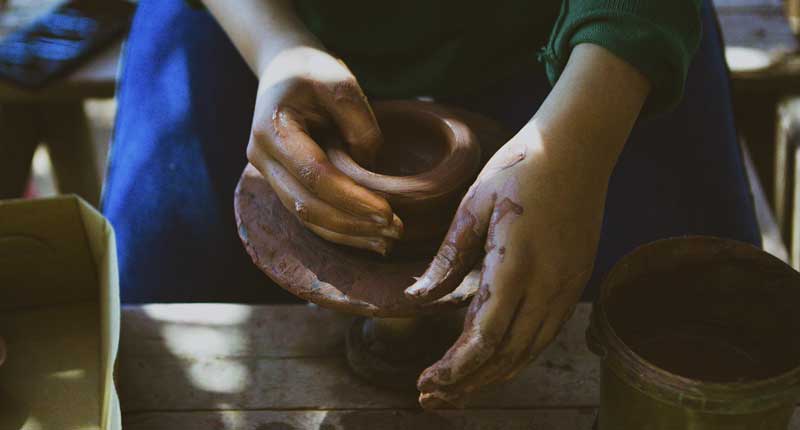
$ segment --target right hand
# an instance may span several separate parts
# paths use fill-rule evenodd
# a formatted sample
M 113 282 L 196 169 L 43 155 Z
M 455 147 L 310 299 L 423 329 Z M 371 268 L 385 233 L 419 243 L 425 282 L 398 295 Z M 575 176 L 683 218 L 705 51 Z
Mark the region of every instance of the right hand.
M 311 137 L 310 131 L 324 127 L 336 129 L 347 145 L 352 156 L 360 164 L 368 166 L 373 162 L 383 140 L 373 112 L 354 76 L 343 63 L 320 49 L 308 47 L 297 47 L 282 51 L 269 61 L 261 75 L 247 155 L 249 162 L 264 175 L 281 200 L 282 204 L 315 234 L 332 242 L 369 250 L 385 255 L 402 233 L 402 223 L 385 199 L 357 184 L 333 166 L 323 150 Z

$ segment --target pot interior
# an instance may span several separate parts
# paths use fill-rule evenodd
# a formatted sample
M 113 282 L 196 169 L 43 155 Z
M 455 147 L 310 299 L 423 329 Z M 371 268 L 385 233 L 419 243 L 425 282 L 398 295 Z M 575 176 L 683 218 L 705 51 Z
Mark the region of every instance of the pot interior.
M 625 345 L 651 364 L 676 375 L 704 382 L 729 383 L 750 382 L 775 377 L 800 366 L 800 291 L 796 274 L 789 268 L 746 259 L 738 260 L 730 259 L 675 266 L 672 270 L 644 274 L 620 283 L 604 298 L 606 315 L 612 328 Z
M 377 110 L 377 117 L 384 139 L 384 144 L 377 155 L 376 163 L 371 170 L 377 173 L 390 176 L 412 176 L 428 171 L 442 162 L 448 153 L 448 139 L 452 139 L 440 119 L 423 113 L 414 112 L 392 111 L 383 113 Z

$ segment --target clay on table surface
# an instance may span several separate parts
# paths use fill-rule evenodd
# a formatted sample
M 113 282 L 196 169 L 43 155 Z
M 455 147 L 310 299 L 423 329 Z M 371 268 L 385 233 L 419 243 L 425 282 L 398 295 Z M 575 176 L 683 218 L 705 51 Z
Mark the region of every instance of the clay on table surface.
M 244 171 L 235 192 L 235 205 L 238 230 L 241 240 L 257 267 L 283 288 L 308 301 L 351 313 L 368 316 L 401 317 L 448 307 L 456 307 L 466 303 L 476 290 L 479 279 L 476 271 L 454 292 L 432 303 L 420 305 L 407 299 L 403 292 L 426 268 L 435 253 L 436 247 L 418 246 L 418 253 L 411 248 L 401 255 L 391 254 L 386 257 L 328 242 L 313 234 L 285 209 L 268 183 L 254 167 L 249 165 Z M 394 109 L 423 111 L 417 114 L 438 117 L 433 126 L 465 131 L 465 124 L 480 144 L 478 166 L 470 166 L 470 157 L 475 157 L 471 149 L 459 154 L 462 172 L 476 172 L 511 135 L 495 122 L 478 115 L 458 109 L 422 102 L 378 102 L 374 106 L 379 121 L 385 113 Z M 447 228 L 456 205 L 474 177 L 474 173 L 468 173 L 466 179 L 447 177 L 447 172 L 441 172 L 448 184 L 436 183 L 437 177 L 427 176 L 424 192 L 415 195 L 412 190 L 402 190 L 390 199 L 392 206 L 415 200 L 429 206 L 429 213 L 446 210 L 446 215 L 441 215 L 441 226 L 429 224 L 433 229 L 438 227 L 434 243 L 438 241 Z M 427 174 L 396 164 L 382 166 L 379 158 L 376 170 L 391 173 L 409 172 L 417 175 L 390 178 L 388 195 L 408 178 Z M 422 148 L 412 146 L 417 152 L 403 158 L 396 156 L 391 158 L 426 162 Z M 364 170 L 359 181 L 381 179 L 376 186 L 387 185 L 386 179 Z M 333 153 L 338 167 L 348 164 L 347 157 Z M 433 203 L 444 188 L 447 203 Z M 431 172 L 436 170 L 436 154 L 428 158 Z M 353 163 L 348 167 L 354 170 L 358 166 Z

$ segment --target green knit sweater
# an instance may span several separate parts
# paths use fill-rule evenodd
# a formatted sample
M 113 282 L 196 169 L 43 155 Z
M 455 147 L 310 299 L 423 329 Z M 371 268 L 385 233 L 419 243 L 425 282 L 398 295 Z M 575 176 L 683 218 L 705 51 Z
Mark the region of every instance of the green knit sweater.
M 646 114 L 668 111 L 680 101 L 690 60 L 700 41 L 700 0 L 492 0 L 407 0 L 390 2 L 370 0 L 295 0 L 298 14 L 312 32 L 333 52 L 345 61 L 366 91 L 374 96 L 397 98 L 421 95 L 446 96 L 476 91 L 538 61 L 543 63 L 552 84 L 557 80 L 574 46 L 581 43 L 593 43 L 604 47 L 639 69 L 651 81 L 652 90 L 645 105 Z

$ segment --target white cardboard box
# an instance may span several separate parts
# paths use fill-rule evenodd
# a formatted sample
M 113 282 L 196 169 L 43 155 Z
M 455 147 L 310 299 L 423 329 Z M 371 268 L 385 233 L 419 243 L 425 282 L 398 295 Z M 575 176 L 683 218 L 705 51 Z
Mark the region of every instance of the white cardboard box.
M 113 229 L 101 214 L 77 197 L 66 196 L 49 199 L 0 201 L 0 336 L 4 337 L 7 345 L 7 360 L 0 368 L 0 430 L 121 430 L 119 403 L 114 385 L 113 374 L 119 339 L 120 313 L 116 250 Z

